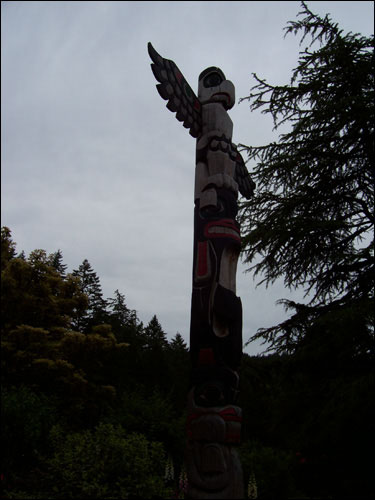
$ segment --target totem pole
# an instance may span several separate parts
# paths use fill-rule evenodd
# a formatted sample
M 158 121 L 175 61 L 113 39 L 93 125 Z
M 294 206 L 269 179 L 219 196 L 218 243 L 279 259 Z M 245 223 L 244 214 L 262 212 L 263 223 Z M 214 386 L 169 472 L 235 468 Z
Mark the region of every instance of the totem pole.
M 173 61 L 162 58 L 149 42 L 148 51 L 153 62 L 150 66 L 158 82 L 157 89 L 161 97 L 168 101 L 167 108 L 176 113 L 176 117 L 197 141 L 196 146 L 193 279 L 190 334 L 191 386 L 188 396 L 188 409 L 186 463 L 188 482 L 188 498 L 201 499 L 226 499 L 243 498 L 243 482 L 241 465 L 235 447 L 240 443 L 241 409 L 235 405 L 238 389 L 239 377 L 238 372 L 242 354 L 242 308 L 240 298 L 236 296 L 236 269 L 241 246 L 240 227 L 236 220 L 238 191 L 247 198 L 251 196 L 255 186 L 236 147 L 231 141 L 233 124 L 227 112 L 235 104 L 235 92 L 233 83 L 227 80 L 223 72 L 217 67 L 209 67 L 200 74 L 197 97 Z

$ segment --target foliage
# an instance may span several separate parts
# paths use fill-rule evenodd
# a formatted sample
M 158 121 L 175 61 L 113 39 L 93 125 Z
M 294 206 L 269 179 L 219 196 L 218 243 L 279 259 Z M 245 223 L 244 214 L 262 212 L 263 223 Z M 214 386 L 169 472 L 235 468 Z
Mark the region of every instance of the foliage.
M 163 497 L 165 493 L 163 481 L 164 463 L 164 452 L 161 443 L 155 442 L 149 442 L 143 434 L 127 434 L 120 426 L 116 427 L 110 424 L 100 424 L 92 431 L 87 430 L 77 433 L 68 434 L 60 427 L 54 427 L 51 432 L 54 453 L 50 463 L 50 474 L 53 479 L 55 498 L 150 498 L 154 496 Z
M 107 320 L 111 325 L 114 330 L 119 341 L 136 341 L 133 334 L 135 330 L 138 336 L 143 325 L 139 321 L 135 310 L 131 310 L 126 306 L 125 296 L 116 289 L 114 298 L 108 298 L 106 302 L 109 310 Z
M 129 391 L 123 394 L 116 410 L 110 417 L 110 421 L 115 421 L 124 427 L 129 432 L 134 433 L 145 433 L 150 440 L 154 441 L 163 442 L 167 450 L 182 461 L 185 438 L 185 428 L 186 414 L 177 407 L 176 402 L 156 389 L 153 393 L 147 394 L 148 390 L 140 386 L 137 391 Z M 186 400 L 186 391 L 184 396 Z
M 254 198 L 241 206 L 242 226 L 245 234 L 243 248 L 245 260 L 267 285 L 282 277 L 287 287 L 304 290 L 309 302 L 305 304 L 283 299 L 279 301 L 291 313 L 290 317 L 278 325 L 258 331 L 251 339 L 261 338 L 271 344 L 269 350 L 278 353 L 264 358 L 244 358 L 241 383 L 246 389 L 246 396 L 242 394 L 245 423 L 244 462 L 249 474 L 255 471 L 259 497 L 281 496 L 369 497 L 373 494 L 370 469 L 373 465 L 373 421 L 375 416 L 374 401 L 367 396 L 374 391 L 373 361 L 375 356 L 373 319 L 374 279 L 373 231 L 374 217 L 374 175 L 373 38 L 351 33 L 344 34 L 328 15 L 323 18 L 314 14 L 302 2 L 302 19 L 288 23 L 286 33 L 301 34 L 301 43 L 311 36 L 311 44 L 301 52 L 298 64 L 288 85 L 272 85 L 255 75 L 256 83 L 248 99 L 252 110 L 261 109 L 272 116 L 275 128 L 284 130 L 278 141 L 264 146 L 246 148 L 250 161 L 256 161 L 253 177 L 259 187 Z M 278 485 L 280 471 L 285 481 L 279 484 L 280 493 L 268 491 L 270 478 Z M 286 471 L 281 462 L 289 464 Z
M 145 334 L 146 348 L 150 350 L 156 350 L 160 351 L 166 348 L 168 344 L 167 337 L 166 339 L 166 334 L 163 330 L 155 314 L 146 327 L 144 332 Z
M 106 302 L 103 298 L 101 287 L 100 280 L 96 273 L 86 258 L 76 271 L 74 269 L 72 275 L 78 278 L 81 292 L 87 296 L 88 302 L 88 306 L 86 311 L 81 311 L 81 314 L 78 314 L 73 324 L 74 328 L 82 332 L 87 332 L 94 324 L 104 323 L 106 319 Z
M 77 280 L 70 274 L 64 280 L 57 270 L 52 266 L 44 250 L 34 250 L 27 259 L 17 258 L 5 259 L 3 264 L 1 284 L 2 290 L 2 299 L 1 309 L 4 327 L 6 331 L 10 331 L 15 325 L 26 324 L 30 326 L 46 328 L 57 327 L 68 327 L 75 310 L 80 310 L 86 307 L 88 298 L 79 290 Z
M 374 225 L 374 95 L 373 38 L 351 33 L 344 34 L 328 15 L 322 18 L 314 14 L 302 3 L 302 20 L 289 22 L 285 33 L 302 33 L 301 43 L 310 35 L 312 42 L 301 54 L 289 85 L 272 85 L 255 75 L 256 84 L 248 98 L 252 110 L 263 108 L 262 112 L 271 114 L 276 129 L 289 126 L 290 130 L 282 134 L 277 142 L 258 147 L 246 147 L 250 161 L 257 161 L 252 175 L 258 186 L 255 196 L 241 207 L 242 226 L 244 231 L 243 249 L 246 262 L 250 264 L 258 256 L 251 268 L 257 274 L 263 274 L 263 282 L 269 284 L 281 277 L 288 288 L 303 288 L 310 301 L 308 307 L 285 300 L 280 302 L 296 312 L 290 320 L 270 329 L 261 329 L 253 338 L 262 338 L 272 343 L 271 348 L 293 350 L 308 325 L 331 309 L 353 309 L 358 316 L 360 310 L 368 321 L 374 295 L 374 258 L 371 237 Z
M 173 493 L 163 483 L 166 465 L 173 463 L 176 473 L 174 481 L 184 474 L 183 464 L 185 443 L 186 397 L 189 381 L 189 355 L 187 345 L 178 333 L 169 341 L 156 315 L 144 328 L 136 312 L 127 307 L 124 295 L 117 290 L 114 298 L 106 301 L 106 323 L 96 323 L 90 315 L 91 326 L 83 332 L 71 329 L 79 304 L 86 304 L 82 310 L 86 314 L 88 301 L 79 284 L 79 279 L 66 272 L 61 256 L 56 270 L 56 260 L 40 249 L 23 258 L 17 256 L 10 232 L 4 229 L 2 233 L 4 252 L 1 271 L 6 283 L 1 289 L 7 308 L 2 329 L 2 380 L 1 443 L 4 459 L 1 474 L 5 498 L 124 498 L 183 495 L 181 488 Z M 373 401 L 368 396 L 373 390 L 371 343 L 365 316 L 346 308 L 346 314 L 331 309 L 310 326 L 292 354 L 252 357 L 244 355 L 241 373 L 240 402 L 244 416 L 241 452 L 246 481 L 254 473 L 259 498 L 315 496 L 369 496 L 373 490 L 372 479 L 373 460 L 372 425 L 375 416 Z M 46 312 L 44 302 L 56 305 Z M 39 314 L 30 315 L 31 304 Z M 22 306 L 15 304 L 18 296 Z
M 1 272 L 3 269 L 10 260 L 15 257 L 16 253 L 16 244 L 12 241 L 10 229 L 6 227 L 2 227 L 1 230 Z
M 62 277 L 66 277 L 66 273 L 67 265 L 63 263 L 63 255 L 61 250 L 59 248 L 59 250 L 53 253 L 49 256 L 49 259 L 50 265 L 56 269 Z
M 261 109 L 272 116 L 275 128 L 286 130 L 277 141 L 264 146 L 246 148 L 251 162 L 256 160 L 253 175 L 258 187 L 255 197 L 241 206 L 241 219 L 245 234 L 243 249 L 246 261 L 267 285 L 282 277 L 288 288 L 303 288 L 310 303 L 302 304 L 289 300 L 279 300 L 292 315 L 280 324 L 257 332 L 251 339 L 261 338 L 271 344 L 269 350 L 279 353 L 265 358 L 244 358 L 241 382 L 247 389 L 242 401 L 245 417 L 244 464 L 248 463 L 248 473 L 255 470 L 259 496 L 271 496 L 270 483 L 264 480 L 265 471 L 278 482 L 276 475 L 284 469 L 275 457 L 287 453 L 290 466 L 283 476 L 292 480 L 280 485 L 282 495 L 302 496 L 369 497 L 373 492 L 369 471 L 372 467 L 374 405 L 367 395 L 374 391 L 373 361 L 375 356 L 373 319 L 374 279 L 373 233 L 374 215 L 374 175 L 373 38 L 351 33 L 344 34 L 328 15 L 323 18 L 314 14 L 302 3 L 302 19 L 288 23 L 286 33 L 301 34 L 301 43 L 311 36 L 311 44 L 301 52 L 298 64 L 288 85 L 272 85 L 255 75 L 256 83 L 248 99 L 252 110 Z
M 186 346 L 179 338 L 170 348 L 166 335 L 155 315 L 145 329 L 134 311 L 128 308 L 123 295 L 117 289 L 113 300 L 103 301 L 99 279 L 86 259 L 75 275 L 67 274 L 60 250 L 48 256 L 44 250 L 37 250 L 28 255 L 17 256 L 9 228 L 2 228 L 2 304 L 3 308 L 2 343 L 2 382 L 3 388 L 2 441 L 7 450 L 6 463 L 1 472 L 9 497 L 28 498 L 28 490 L 43 498 L 74 495 L 74 487 L 79 498 L 87 494 L 99 497 L 106 495 L 117 497 L 163 495 L 164 452 L 160 440 L 176 455 L 181 455 L 184 440 L 182 414 L 172 408 L 168 386 L 167 359 L 175 350 L 186 355 Z M 105 484 L 114 473 L 115 463 L 107 459 L 102 463 L 103 469 L 97 483 L 95 471 L 88 461 L 85 465 L 93 476 L 79 479 L 84 470 L 75 470 L 75 476 L 70 468 L 74 461 L 61 472 L 59 462 L 70 461 L 70 454 L 79 457 L 79 443 L 92 444 L 101 440 L 103 425 L 107 425 L 111 454 L 116 447 L 114 443 L 118 441 L 128 468 L 134 459 L 128 455 L 134 454 L 138 466 L 127 479 L 120 478 L 115 491 Z M 46 438 L 52 423 L 57 423 L 68 438 L 63 440 Z M 52 488 L 52 484 L 66 483 L 64 475 L 73 473 L 71 486 L 59 488 L 59 493 Z M 94 460 L 86 455 L 76 460 Z M 138 388 L 138 392 L 129 391 L 129 387 Z M 153 471 L 161 469 L 156 476 Z

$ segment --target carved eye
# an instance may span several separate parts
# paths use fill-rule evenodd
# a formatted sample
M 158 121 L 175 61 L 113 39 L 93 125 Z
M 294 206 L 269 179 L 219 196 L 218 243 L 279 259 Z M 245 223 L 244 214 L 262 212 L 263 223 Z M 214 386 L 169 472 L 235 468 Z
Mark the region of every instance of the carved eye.
M 222 82 L 223 80 L 220 74 L 216 72 L 213 72 L 206 76 L 203 81 L 203 84 L 205 88 L 214 87 L 219 86 Z
M 217 206 L 208 206 L 201 209 L 199 213 L 201 218 L 204 219 L 214 218 L 219 216 L 223 213 L 224 209 L 223 203 L 218 199 Z

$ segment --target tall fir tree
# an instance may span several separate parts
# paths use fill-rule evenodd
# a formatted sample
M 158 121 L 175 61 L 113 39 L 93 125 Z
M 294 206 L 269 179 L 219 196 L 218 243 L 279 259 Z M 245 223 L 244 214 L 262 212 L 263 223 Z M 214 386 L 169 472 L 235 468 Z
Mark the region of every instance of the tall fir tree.
M 12 241 L 11 231 L 8 227 L 4 226 L 1 229 L 1 270 L 3 270 L 9 261 L 16 256 L 16 243 Z
M 155 314 L 145 328 L 144 332 L 146 343 L 146 348 L 153 350 L 161 350 L 165 349 L 168 345 L 167 337 L 165 332 L 164 332 L 160 323 Z
M 111 320 L 115 322 L 117 326 L 121 327 L 126 326 L 136 326 L 137 322 L 137 316 L 136 311 L 129 309 L 126 304 L 125 297 L 117 288 L 114 293 L 114 298 L 108 298 L 106 302 L 110 313 Z
M 66 264 L 63 264 L 63 256 L 62 252 L 59 248 L 57 251 L 49 255 L 49 260 L 52 266 L 63 278 L 66 276 L 66 272 L 67 266 Z
M 169 344 L 170 349 L 171 349 L 176 352 L 184 352 L 182 353 L 188 352 L 188 348 L 186 343 L 182 336 L 179 332 L 177 332 L 174 338 L 173 337 Z
M 79 331 L 88 333 L 93 325 L 95 325 L 106 322 L 107 316 L 107 312 L 106 310 L 107 304 L 103 297 L 100 280 L 96 273 L 86 258 L 79 267 L 78 270 L 73 270 L 73 275 L 79 279 L 81 290 L 88 298 L 88 308 L 85 313 L 77 316 L 74 326 Z
M 127 307 L 124 295 L 117 290 L 114 293 L 114 298 L 108 298 L 107 301 L 108 308 L 107 319 L 108 323 L 111 324 L 114 333 L 117 339 L 121 342 L 127 342 L 131 344 L 132 349 L 137 348 L 141 349 L 141 348 L 145 343 L 143 331 L 143 325 L 138 319 L 136 311 L 132 310 Z

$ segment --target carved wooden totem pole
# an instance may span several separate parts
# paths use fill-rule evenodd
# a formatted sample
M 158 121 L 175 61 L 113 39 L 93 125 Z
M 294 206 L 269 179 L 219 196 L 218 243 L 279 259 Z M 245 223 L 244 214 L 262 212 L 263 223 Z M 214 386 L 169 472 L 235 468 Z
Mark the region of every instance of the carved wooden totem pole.
M 235 104 L 235 92 L 233 83 L 227 80 L 221 70 L 215 67 L 208 68 L 199 75 L 198 98 L 194 93 L 173 61 L 162 58 L 149 43 L 148 50 L 153 63 L 151 67 L 158 82 L 157 89 L 162 98 L 168 101 L 167 108 L 176 113 L 176 117 L 197 141 L 196 147 L 193 281 L 190 330 L 191 388 L 188 397 L 188 410 L 186 464 L 188 480 L 188 498 L 207 499 L 226 499 L 243 498 L 243 482 L 241 465 L 235 447 L 240 443 L 241 409 L 235 405 L 239 380 L 238 371 L 242 354 L 242 308 L 240 298 L 236 296 L 236 269 L 241 245 L 239 224 L 236 220 L 238 191 L 247 198 L 251 197 L 254 186 L 241 156 L 231 140 L 233 124 L 227 112 Z

